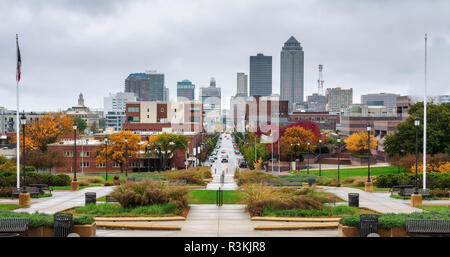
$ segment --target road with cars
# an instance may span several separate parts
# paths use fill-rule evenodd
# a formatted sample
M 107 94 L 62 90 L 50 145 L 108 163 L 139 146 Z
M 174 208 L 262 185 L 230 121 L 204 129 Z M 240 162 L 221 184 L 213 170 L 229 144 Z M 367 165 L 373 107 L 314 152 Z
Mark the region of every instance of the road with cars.
M 234 174 L 235 170 L 238 166 L 238 157 L 233 146 L 231 134 L 222 133 L 216 147 L 212 156 L 216 155 L 217 159 L 215 160 L 211 159 L 209 160 L 213 160 L 211 167 L 212 176 L 213 178 L 212 182 L 207 185 L 207 189 L 216 190 L 220 188 L 224 190 L 234 190 L 238 188 L 234 180 Z

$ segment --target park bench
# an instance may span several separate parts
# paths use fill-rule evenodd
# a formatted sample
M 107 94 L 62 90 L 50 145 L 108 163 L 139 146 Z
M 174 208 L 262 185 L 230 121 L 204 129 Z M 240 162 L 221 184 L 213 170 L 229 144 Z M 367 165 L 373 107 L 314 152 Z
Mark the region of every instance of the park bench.
M 407 219 L 405 224 L 406 226 L 406 231 L 408 236 L 431 236 L 440 237 L 444 236 L 446 237 L 450 237 L 450 220 L 448 219 Z
M 38 196 L 40 193 L 39 188 L 35 187 L 26 187 L 26 191 L 32 196 Z M 19 195 L 22 191 L 22 189 L 14 188 L 12 188 L 12 191 L 11 196 L 13 200 L 14 196 L 19 196 Z
M 171 185 L 186 185 L 187 181 L 184 179 L 170 179 L 169 181 L 168 179 L 168 184 Z
M 45 193 L 44 190 L 46 190 L 50 192 L 50 194 L 53 190 L 49 185 L 45 184 L 31 184 L 28 186 L 35 187 L 39 188 L 40 194 L 44 194 Z
M 29 218 L 0 218 L 0 237 L 12 237 L 19 236 L 24 233 L 28 231 Z
M 414 194 L 415 190 L 414 188 L 405 188 L 399 192 L 399 195 L 405 198 L 405 197 L 410 196 L 413 194 Z M 431 195 L 430 190 L 426 189 L 418 189 L 418 193 L 425 197 L 429 196 Z
M 399 192 L 405 189 L 406 188 L 414 188 L 414 186 L 410 185 L 399 185 L 397 186 L 393 186 L 390 190 L 391 195 L 395 192 Z

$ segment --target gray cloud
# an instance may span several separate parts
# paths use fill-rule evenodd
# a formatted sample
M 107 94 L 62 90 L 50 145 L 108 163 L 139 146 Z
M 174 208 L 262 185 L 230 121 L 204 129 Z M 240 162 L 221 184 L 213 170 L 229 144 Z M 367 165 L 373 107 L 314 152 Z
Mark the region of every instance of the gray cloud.
M 317 67 L 320 62 L 324 65 L 325 87 L 354 87 L 354 101 L 359 102 L 360 94 L 382 92 L 420 95 L 423 91 L 424 32 L 429 32 L 429 94 L 449 94 L 450 32 L 449 18 L 450 2 L 446 1 L 265 1 L 206 1 L 182 0 L 178 1 L 14 1 L 0 2 L 0 105 L 15 110 L 15 33 L 19 33 L 23 65 L 21 87 L 21 104 L 25 110 L 50 110 L 65 109 L 75 104 L 78 93 L 83 92 L 89 107 L 101 107 L 103 99 L 108 93 L 123 90 L 124 80 L 129 73 L 155 69 L 165 73 L 172 99 L 176 96 L 176 82 L 187 78 L 199 87 L 208 85 L 210 77 L 215 77 L 218 86 L 222 87 L 222 95 L 228 97 L 234 94 L 236 89 L 236 72 L 249 72 L 249 56 L 260 52 L 273 56 L 273 92 L 279 92 L 279 81 L 280 51 L 283 44 L 292 34 L 300 41 L 305 50 L 305 95 L 317 92 Z

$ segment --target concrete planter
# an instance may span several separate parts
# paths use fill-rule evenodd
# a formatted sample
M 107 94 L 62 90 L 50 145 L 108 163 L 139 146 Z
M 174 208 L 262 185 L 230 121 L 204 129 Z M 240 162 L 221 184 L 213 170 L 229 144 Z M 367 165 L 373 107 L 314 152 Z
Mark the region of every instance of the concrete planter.
M 339 237 L 360 237 L 360 229 L 356 227 L 346 226 L 339 224 L 338 229 L 338 233 Z M 382 237 L 406 237 L 406 229 L 404 228 L 392 228 L 390 229 L 378 229 L 378 234 Z
M 87 225 L 74 225 L 73 228 L 72 232 L 80 235 L 80 237 L 95 237 L 96 235 L 96 223 L 94 222 L 93 224 Z

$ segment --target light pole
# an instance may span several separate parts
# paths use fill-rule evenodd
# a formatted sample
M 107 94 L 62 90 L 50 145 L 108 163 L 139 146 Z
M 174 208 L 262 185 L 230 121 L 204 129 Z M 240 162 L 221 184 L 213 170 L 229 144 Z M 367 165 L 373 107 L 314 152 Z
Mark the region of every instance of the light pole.
M 127 141 L 127 136 L 125 136 L 125 165 L 126 177 L 128 177 L 128 172 L 126 171 L 128 171 L 127 167 L 128 169 L 128 164 L 127 160 L 128 156 L 127 149 L 128 151 L 127 147 L 127 143 L 128 139 Z
M 307 174 L 309 174 L 309 156 L 308 156 L 307 163 Z M 310 141 L 307 141 L 308 149 L 308 155 L 310 154 Z
M 77 181 L 76 173 L 77 163 L 77 154 L 76 143 L 76 139 L 77 125 L 75 121 L 74 121 L 73 125 L 74 137 L 74 161 L 73 165 L 74 177 L 73 181 Z
M 256 168 L 257 157 L 256 146 L 256 132 L 255 134 L 255 170 Z
M 418 187 L 418 166 L 417 168 L 418 162 L 418 128 L 420 124 L 420 118 L 416 116 L 415 120 L 414 121 L 416 136 L 415 148 L 416 152 L 415 169 L 415 190 L 414 194 L 411 195 L 411 206 L 422 206 L 422 196 L 423 195 L 419 194 Z
M 108 143 L 108 137 L 106 137 L 104 138 L 105 144 L 105 181 L 108 181 L 108 165 L 107 161 L 108 155 L 107 149 Z
M 370 158 L 371 154 L 370 149 L 370 137 L 371 127 L 370 123 L 367 123 L 367 129 L 368 141 L 367 139 L 368 147 L 368 179 L 366 183 L 365 184 L 365 191 L 370 192 L 374 191 L 373 190 L 373 183 L 371 182 L 370 175 Z
M 321 156 L 321 153 L 322 139 L 319 139 L 319 177 L 321 177 L 321 158 L 320 160 Z
M 340 144 L 341 140 L 339 136 L 338 136 L 337 140 L 338 144 L 338 188 L 340 185 Z
M 23 152 L 23 175 L 24 173 L 23 180 L 23 188 L 22 192 L 25 193 L 27 193 L 26 188 L 26 158 L 25 154 L 26 150 L 25 139 L 25 132 L 26 118 L 24 114 L 25 113 L 23 113 L 20 119 L 20 121 L 22 125 L 22 136 L 23 144 L 22 148 Z

